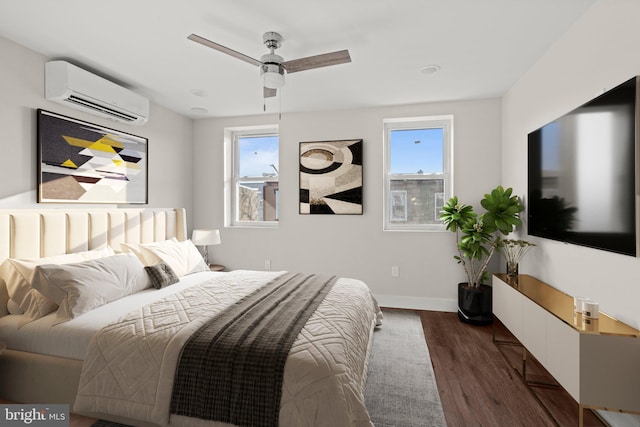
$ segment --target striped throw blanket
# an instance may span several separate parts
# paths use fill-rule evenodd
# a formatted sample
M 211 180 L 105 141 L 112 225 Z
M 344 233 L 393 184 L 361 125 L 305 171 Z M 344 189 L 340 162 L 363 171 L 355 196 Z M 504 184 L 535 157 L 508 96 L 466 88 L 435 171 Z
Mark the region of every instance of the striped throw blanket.
M 230 423 L 235 425 L 260 427 L 277 426 L 282 390 L 284 366 L 292 345 L 306 322 L 329 292 L 336 281 L 335 277 L 286 273 L 244 298 L 203 325 L 184 346 L 174 381 L 171 410 L 174 414 Z

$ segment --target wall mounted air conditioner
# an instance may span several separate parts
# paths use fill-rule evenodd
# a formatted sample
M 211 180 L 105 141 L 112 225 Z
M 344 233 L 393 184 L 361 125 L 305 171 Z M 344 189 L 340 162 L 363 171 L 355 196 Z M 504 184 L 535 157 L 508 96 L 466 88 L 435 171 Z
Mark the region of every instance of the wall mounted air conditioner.
M 148 120 L 149 114 L 149 100 L 143 96 L 65 61 L 58 60 L 46 62 L 45 67 L 45 98 L 67 106 L 120 122 L 136 125 L 144 124 Z

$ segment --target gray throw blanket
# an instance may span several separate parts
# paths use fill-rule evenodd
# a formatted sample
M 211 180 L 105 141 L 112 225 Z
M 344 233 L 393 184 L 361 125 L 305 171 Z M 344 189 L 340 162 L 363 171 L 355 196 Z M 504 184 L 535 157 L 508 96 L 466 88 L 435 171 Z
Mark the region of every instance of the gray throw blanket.
M 336 277 L 285 273 L 240 301 L 201 327 L 184 346 L 175 376 L 171 406 L 171 412 L 175 414 L 230 423 L 241 426 L 264 427 L 278 425 L 284 366 L 292 345 L 302 328 L 335 283 Z

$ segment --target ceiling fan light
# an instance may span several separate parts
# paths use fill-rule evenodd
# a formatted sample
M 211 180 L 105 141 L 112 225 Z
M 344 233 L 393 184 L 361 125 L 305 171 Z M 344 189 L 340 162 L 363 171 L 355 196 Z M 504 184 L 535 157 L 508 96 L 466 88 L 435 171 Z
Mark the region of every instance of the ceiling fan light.
M 278 89 L 284 87 L 284 75 L 280 74 L 281 73 L 268 71 L 263 74 L 264 80 L 264 86 L 268 88 L 274 89 Z
M 284 87 L 284 69 L 281 64 L 275 63 L 264 63 L 261 68 L 261 72 L 263 77 L 264 86 L 268 88 L 274 89 L 278 89 Z

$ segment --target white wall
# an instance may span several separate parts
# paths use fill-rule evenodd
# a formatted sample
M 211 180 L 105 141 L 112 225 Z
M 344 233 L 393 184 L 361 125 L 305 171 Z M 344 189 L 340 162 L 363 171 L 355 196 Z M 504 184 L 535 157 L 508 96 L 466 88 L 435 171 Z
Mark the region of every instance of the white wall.
M 480 100 L 326 112 L 283 114 L 280 121 L 273 115 L 219 119 L 205 119 L 194 121 L 194 168 L 195 174 L 194 227 L 212 227 L 221 229 L 222 245 L 210 248 L 210 259 L 233 269 L 264 269 L 264 261 L 269 259 L 273 270 L 322 271 L 365 280 L 384 305 L 447 310 L 456 310 L 457 283 L 465 280 L 462 270 L 452 258 L 455 251 L 454 234 L 447 232 L 383 232 L 383 118 L 454 114 L 454 174 L 456 194 L 464 200 L 477 206 L 484 193 L 500 183 L 500 99 Z M 224 228 L 223 183 L 223 133 L 225 127 L 246 126 L 262 124 L 280 124 L 280 223 L 278 229 L 258 229 Z M 360 216 L 298 215 L 298 171 L 299 141 L 363 138 L 364 142 L 364 214 Z M 391 278 L 391 265 L 399 265 L 400 277 Z
M 604 89 L 609 89 L 640 73 L 640 20 L 640 2 L 633 0 L 602 0 L 593 6 L 503 98 L 503 180 L 513 183 L 515 190 L 522 194 L 526 191 L 527 157 L 527 133 L 564 114 L 599 94 Z M 539 244 L 525 259 L 521 266 L 521 272 L 528 273 L 570 294 L 588 297 L 600 303 L 601 310 L 640 329 L 640 311 L 637 304 L 640 299 L 640 259 L 556 242 L 545 239 L 529 238 Z
M 519 193 L 526 191 L 527 179 L 527 133 L 568 112 L 599 94 L 604 89 L 609 89 L 640 73 L 640 56 L 638 52 L 640 45 L 640 3 L 636 0 L 600 0 L 561 38 L 553 46 L 503 98 L 503 157 L 502 161 L 503 179 L 513 183 Z M 601 310 L 640 329 L 640 311 L 637 304 L 640 299 L 640 259 L 543 239 L 527 237 L 540 245 L 526 256 L 520 267 L 521 272 L 531 274 L 571 295 L 586 296 L 600 303 Z M 640 416 L 599 411 L 611 425 L 634 427 L 640 426 Z
M 527 134 L 609 89 L 640 73 L 640 56 L 637 51 L 640 46 L 640 3 L 636 0 L 600 0 L 553 46 L 503 98 L 503 157 L 502 161 L 503 179 L 513 183 L 515 191 L 525 194 L 527 183 Z M 534 237 L 526 237 L 539 245 L 526 256 L 520 267 L 520 272 L 530 274 L 571 295 L 585 296 L 599 302 L 601 310 L 640 329 L 640 311 L 637 304 L 640 299 L 640 259 Z M 611 426 L 640 427 L 640 416 L 610 412 L 599 411 Z
M 455 251 L 452 233 L 382 232 L 382 225 L 382 122 L 384 118 L 430 115 L 454 114 L 455 193 L 470 203 L 477 204 L 483 193 L 500 183 L 500 99 L 495 99 L 315 113 L 284 114 L 281 120 L 271 114 L 249 117 L 193 121 L 152 103 L 150 121 L 142 126 L 123 125 L 44 100 L 44 64 L 48 58 L 0 37 L 0 123 L 3 166 L 0 170 L 0 208 L 26 208 L 43 207 L 36 203 L 37 140 L 36 109 L 41 108 L 149 138 L 149 205 L 153 207 L 187 207 L 189 226 L 222 228 L 223 245 L 210 249 L 213 259 L 232 268 L 263 269 L 265 259 L 271 260 L 273 269 L 332 272 L 365 280 L 387 305 L 453 310 L 456 306 L 456 283 L 465 279 L 452 257 Z M 277 230 L 223 228 L 223 129 L 227 126 L 245 126 L 265 123 L 279 124 L 281 139 L 280 173 L 281 223 Z M 298 216 L 298 142 L 345 138 L 364 138 L 364 216 Z M 391 265 L 400 266 L 400 278 L 391 278 Z M 63 207 L 56 204 L 46 204 L 47 208 Z M 478 167 L 476 159 L 483 159 L 483 164 Z
M 61 204 L 38 205 L 36 201 L 37 175 L 37 117 L 36 110 L 40 108 L 111 128 L 148 138 L 149 172 L 149 207 L 185 207 L 191 214 L 192 192 L 192 120 L 152 103 L 149 122 L 142 126 L 131 126 L 88 114 L 44 99 L 44 65 L 48 58 L 0 37 L 0 144 L 2 156 L 2 166 L 0 170 L 0 208 L 55 208 L 65 206 Z M 91 206 L 110 207 L 104 205 Z

